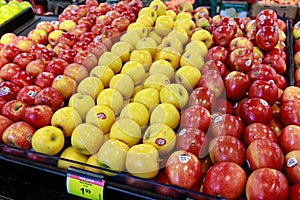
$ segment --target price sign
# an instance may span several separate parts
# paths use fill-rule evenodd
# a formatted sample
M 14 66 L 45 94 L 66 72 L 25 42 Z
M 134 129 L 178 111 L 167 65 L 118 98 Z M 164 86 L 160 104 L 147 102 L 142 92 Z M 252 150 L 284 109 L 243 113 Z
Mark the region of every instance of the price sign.
M 68 193 L 88 199 L 97 200 L 103 200 L 103 195 L 105 182 L 104 177 L 103 175 L 94 173 L 71 167 L 70 167 L 67 172 L 67 178 L 66 183 L 67 191 Z

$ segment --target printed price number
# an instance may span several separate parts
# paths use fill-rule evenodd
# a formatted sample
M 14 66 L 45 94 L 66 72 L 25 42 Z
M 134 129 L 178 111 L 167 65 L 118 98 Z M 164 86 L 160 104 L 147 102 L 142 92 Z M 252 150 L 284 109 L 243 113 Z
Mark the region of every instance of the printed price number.
M 74 195 L 88 199 L 99 200 L 103 200 L 103 195 L 105 182 L 104 177 L 103 175 L 98 174 L 71 167 L 70 167 L 67 172 L 67 178 L 66 182 L 67 192 Z

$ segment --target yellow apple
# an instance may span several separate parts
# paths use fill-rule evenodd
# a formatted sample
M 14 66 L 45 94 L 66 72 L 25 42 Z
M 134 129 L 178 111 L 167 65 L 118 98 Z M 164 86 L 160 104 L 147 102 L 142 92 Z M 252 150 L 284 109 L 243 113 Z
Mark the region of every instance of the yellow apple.
M 160 44 L 162 40 L 162 37 L 158 34 L 154 31 L 156 30 L 151 30 L 148 35 L 148 37 L 150 37 L 154 39 L 156 43 L 156 44 Z
M 60 128 L 63 132 L 65 137 L 70 137 L 73 131 L 76 126 L 82 123 L 82 119 L 80 115 L 77 110 L 73 107 L 62 107 L 54 112 L 51 119 L 51 125 Z
M 130 147 L 136 144 L 140 141 L 142 133 L 141 128 L 137 122 L 130 118 L 118 118 L 112 126 L 110 132 L 110 139 L 116 139 L 121 141 L 125 143 Z
M 69 32 L 76 24 L 76 22 L 74 22 L 74 21 L 70 19 L 66 19 L 59 23 L 59 30 L 61 30 L 65 32 Z
M 101 146 L 97 154 L 97 159 L 99 164 L 102 168 L 111 170 L 117 172 L 121 172 L 125 171 L 125 164 L 127 155 L 129 148 L 129 146 L 125 143 L 119 140 L 113 139 L 109 139 Z M 117 175 L 108 171 L 101 171 L 104 173 L 108 175 Z
M 159 0 L 153 0 L 149 5 L 149 7 L 155 10 L 157 14 L 157 16 L 161 16 L 166 14 L 167 10 L 166 4 L 163 1 Z
M 163 87 L 160 92 L 160 99 L 161 103 L 170 103 L 172 104 L 179 110 L 183 109 L 186 104 L 187 104 L 188 100 L 188 93 L 186 89 L 181 85 L 176 83 L 172 83 Z
M 86 123 L 89 123 L 94 125 L 100 128 L 104 133 L 104 134 L 109 132 L 111 127 L 115 120 L 115 116 L 113 110 L 109 107 L 105 105 L 95 105 L 89 110 L 86 116 Z
M 137 24 L 138 23 L 144 24 L 146 28 L 150 28 L 153 27 L 155 20 L 152 18 L 154 17 L 148 14 L 142 14 L 138 16 L 136 20 Z
M 86 114 L 90 108 L 94 106 L 95 105 L 95 101 L 90 95 L 78 92 L 74 94 L 70 97 L 68 104 L 69 107 L 73 107 L 77 110 L 80 115 L 82 119 L 85 119 Z
M 192 19 L 193 16 L 192 15 L 190 12 L 179 12 L 176 17 L 175 22 L 176 20 L 185 19 Z
M 158 123 L 162 123 L 167 125 L 174 130 L 178 127 L 180 120 L 180 114 L 178 110 L 173 104 L 169 103 L 161 103 L 156 106 L 153 109 L 150 116 L 150 124 Z
M 208 53 L 208 49 L 206 45 L 203 41 L 197 40 L 193 40 L 188 43 L 187 44 L 185 47 L 185 52 L 195 52 L 201 54 L 199 55 L 203 57 Z
M 210 48 L 213 42 L 213 40 L 212 36 L 210 32 L 204 29 L 198 29 L 200 30 L 196 30 L 193 34 L 192 33 L 191 40 L 196 40 L 201 41 L 205 43 L 208 49 Z
M 90 72 L 89 76 L 96 77 L 100 79 L 101 80 L 104 87 L 105 88 L 107 88 L 109 85 L 109 83 L 111 79 L 114 75 L 114 71 L 109 66 L 103 65 L 98 66 L 100 65 L 96 66 L 90 71 Z
M 102 130 L 98 127 L 94 125 L 87 123 L 82 123 L 75 127 L 75 128 L 72 133 L 71 138 L 71 144 L 76 150 L 82 154 L 86 155 L 90 155 L 96 153 L 99 149 L 103 143 L 104 134 Z
M 74 147 L 70 146 L 68 148 L 64 149 L 60 156 L 61 159 L 58 160 L 58 168 L 67 169 L 71 166 L 74 167 L 81 169 L 84 169 L 84 166 L 87 161 L 88 157 L 89 156 L 79 153 Z M 83 164 L 78 164 L 81 163 Z M 77 163 L 78 162 L 80 163 Z
M 124 100 L 122 95 L 117 89 L 109 88 L 105 88 L 105 89 L 101 91 L 97 97 L 96 101 L 97 105 L 105 105 L 111 108 L 113 111 L 115 115 L 119 114 L 123 106 Z
M 158 17 L 157 17 L 154 27 L 156 32 L 160 35 L 163 36 L 167 35 L 173 28 L 174 26 L 174 21 L 172 17 L 168 15 L 162 15 Z
M 181 55 L 183 51 L 183 45 L 179 39 L 176 36 L 168 35 L 164 37 L 162 41 L 161 46 L 162 50 L 164 48 L 170 47 L 176 49 Z
M 86 162 L 87 165 L 84 166 L 84 170 L 90 171 L 91 172 L 103 174 L 103 172 L 100 168 L 100 166 L 97 159 L 97 154 L 93 154 L 89 156 Z M 88 166 L 89 165 L 91 166 Z
M 127 32 L 132 31 L 133 31 L 139 34 L 140 39 L 144 38 L 148 35 L 148 31 L 149 31 L 147 27 L 142 23 L 136 22 L 134 22 L 130 24 L 127 28 Z M 131 39 L 135 39 L 137 38 L 133 38 Z
M 120 57 L 116 54 L 112 52 L 108 51 L 106 51 L 99 57 L 98 61 L 98 65 L 101 65 L 108 66 L 112 69 L 115 74 L 119 72 L 121 69 L 122 65 L 122 61 Z
M 130 98 L 134 91 L 134 82 L 131 77 L 127 74 L 117 74 L 111 78 L 109 85 L 109 87 L 117 90 L 121 93 L 124 99 L 125 100 Z
M 167 10 L 166 13 L 166 15 L 171 16 L 174 21 L 175 21 L 177 15 L 175 11 L 170 9 L 171 10 Z
M 63 132 L 58 128 L 54 126 L 44 126 L 44 127 L 37 129 L 33 135 L 31 141 L 33 150 L 36 152 L 45 154 L 50 155 L 55 155 L 60 152 L 63 148 L 65 143 L 65 138 Z
M 151 37 L 146 37 L 138 41 L 136 45 L 136 49 L 144 49 L 149 51 L 153 59 L 155 57 L 157 48 L 157 44 L 155 40 Z
M 157 13 L 155 9 L 153 7 L 147 6 L 149 7 L 144 7 L 140 10 L 138 14 L 138 18 L 142 15 L 144 14 L 148 15 L 152 18 L 153 22 L 155 22 L 157 17 Z
M 137 31 L 128 31 L 126 32 L 125 32 L 121 35 L 120 40 L 122 42 L 126 42 L 130 44 L 134 49 L 136 45 L 136 43 L 140 40 L 140 36 Z
M 124 106 L 120 113 L 120 118 L 128 118 L 132 119 L 139 124 L 140 127 L 143 128 L 148 124 L 149 120 L 149 112 L 147 108 L 144 104 L 137 102 L 130 102 Z
M 258 59 L 260 61 L 264 58 L 264 54 L 262 50 L 257 46 L 253 46 L 253 52 L 254 58 Z
M 149 111 L 155 106 L 159 104 L 160 103 L 159 92 L 157 89 L 153 88 L 143 88 L 137 92 L 134 96 L 133 101 L 141 103 L 146 106 Z
M 48 34 L 48 43 L 52 46 L 50 47 L 55 47 L 58 42 L 58 39 L 60 35 L 65 31 L 57 29 L 52 31 Z M 47 36 L 47 33 L 46 34 Z
M 155 60 L 166 60 L 171 63 L 171 64 L 175 70 L 179 67 L 181 55 L 179 51 L 177 49 L 170 47 L 164 47 L 166 48 L 162 48 L 158 53 Z
M 185 44 L 189 39 L 189 37 L 187 33 L 184 28 L 182 28 L 178 27 L 177 29 L 173 29 L 168 35 L 169 36 L 173 36 L 177 38 L 181 41 L 181 44 Z
M 185 87 L 187 91 L 191 92 L 195 87 L 199 81 L 201 77 L 201 73 L 199 69 L 195 67 L 188 65 L 187 65 L 180 67 L 175 73 L 175 82 Z
M 127 62 L 129 60 L 131 52 L 132 52 L 134 48 L 130 43 L 123 41 L 119 41 L 115 43 L 114 43 L 111 48 L 110 51 L 114 53 L 120 57 L 123 63 Z
M 185 51 L 182 55 L 180 59 L 180 66 L 188 66 L 186 65 L 192 66 L 200 70 L 201 70 L 205 63 L 204 59 L 200 54 L 195 51 Z
M 176 19 L 174 23 L 174 28 L 177 29 L 181 29 L 185 30 L 185 31 L 189 37 L 191 37 L 193 33 L 194 33 L 196 28 L 196 23 L 192 20 L 194 19 L 183 18 L 179 18 L 181 19 Z
M 174 69 L 171 63 L 166 60 L 155 60 L 151 65 L 149 71 L 149 75 L 151 75 L 159 73 L 166 75 L 169 79 L 170 81 L 173 78 L 174 74 Z
M 131 147 L 130 148 L 127 153 L 126 160 L 126 168 L 129 173 L 135 176 L 143 178 L 148 179 L 155 177 L 158 173 L 159 169 L 159 154 L 157 149 L 151 145 L 149 144 L 138 144 Z
M 165 155 L 169 153 L 174 149 L 176 142 L 176 135 L 173 129 L 171 128 L 167 125 L 163 123 L 156 123 L 149 125 L 146 130 L 143 137 L 143 143 L 145 144 L 149 144 L 151 145 L 157 149 L 160 155 Z
M 150 66 L 152 63 L 152 56 L 150 52 L 148 50 L 144 49 L 136 49 L 132 51 L 130 57 L 129 61 L 136 61 L 140 63 L 144 66 L 146 72 L 147 71 L 148 71 Z
M 78 85 L 76 81 L 70 77 L 66 75 L 59 75 L 57 76 L 56 76 L 52 83 L 51 87 L 55 88 L 63 97 L 66 100 L 68 100 L 76 91 Z
M 98 78 L 93 76 L 89 76 L 85 78 L 78 84 L 77 92 L 89 95 L 95 100 L 100 92 L 104 89 L 104 86 L 100 78 Z
M 131 60 L 125 63 L 124 64 L 121 70 L 121 74 L 128 74 L 130 76 L 134 83 L 134 85 L 138 85 L 141 84 L 144 79 L 146 74 L 144 66 L 139 62 L 137 61 L 133 61 Z
M 147 88 L 153 88 L 158 90 L 159 91 L 165 86 L 169 84 L 170 84 L 170 79 L 165 75 L 161 73 L 155 73 L 150 75 L 145 79 L 144 83 L 144 87 Z

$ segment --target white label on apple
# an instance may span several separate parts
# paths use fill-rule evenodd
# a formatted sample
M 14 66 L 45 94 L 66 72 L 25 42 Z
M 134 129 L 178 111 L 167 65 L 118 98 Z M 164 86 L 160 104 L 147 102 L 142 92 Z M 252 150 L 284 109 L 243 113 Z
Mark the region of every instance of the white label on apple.
M 178 135 L 180 136 L 186 133 L 186 129 L 183 129 L 179 131 Z
M 288 159 L 287 162 L 287 167 L 295 167 L 297 164 L 297 159 L 296 159 L 293 157 L 292 157 Z
M 222 120 L 222 116 L 218 116 L 214 118 L 214 122 L 217 123 L 221 122 Z
M 3 87 L 0 89 L 0 96 L 4 96 L 8 94 L 10 91 L 9 87 L 5 87 L 7 86 Z
M 252 62 L 251 59 L 247 59 L 245 62 L 245 64 L 248 68 L 250 66 Z
M 260 99 L 260 103 L 264 106 L 268 106 L 268 104 L 264 99 Z
M 191 158 L 191 156 L 187 155 L 184 153 L 183 153 L 179 155 L 179 161 L 184 164 L 188 162 Z

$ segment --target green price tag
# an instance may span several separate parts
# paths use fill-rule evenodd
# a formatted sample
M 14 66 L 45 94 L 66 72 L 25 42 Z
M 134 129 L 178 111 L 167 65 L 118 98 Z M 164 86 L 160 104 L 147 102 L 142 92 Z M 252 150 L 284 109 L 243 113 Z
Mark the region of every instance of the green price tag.
M 105 183 L 104 176 L 99 174 L 94 173 L 71 167 L 68 171 L 67 174 L 67 178 L 66 182 L 67 192 L 74 195 L 88 199 L 97 200 L 103 200 L 103 196 L 104 188 Z

